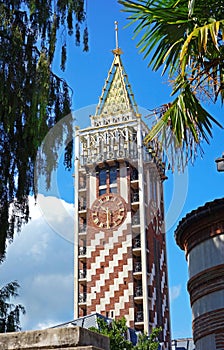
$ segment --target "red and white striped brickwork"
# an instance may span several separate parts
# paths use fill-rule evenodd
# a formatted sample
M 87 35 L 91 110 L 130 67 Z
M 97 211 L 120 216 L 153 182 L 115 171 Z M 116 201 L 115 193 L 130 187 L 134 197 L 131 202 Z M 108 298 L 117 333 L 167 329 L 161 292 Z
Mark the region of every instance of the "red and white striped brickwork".
M 95 312 L 112 317 L 120 317 L 125 316 L 130 327 L 134 327 L 133 278 L 132 240 L 131 234 L 130 213 L 129 211 L 127 220 L 115 231 L 105 231 L 97 232 L 90 228 L 88 233 L 87 264 L 87 314 Z
M 146 261 L 146 276 L 143 276 L 143 271 L 134 273 L 135 257 L 133 253 L 133 240 L 140 231 L 134 232 L 132 223 L 133 213 L 131 202 L 131 167 L 124 162 L 120 162 L 119 166 L 117 183 L 118 191 L 126 203 L 127 213 L 124 221 L 117 229 L 109 230 L 101 230 L 94 224 L 91 214 L 91 206 L 99 195 L 99 185 L 97 175 L 93 171 L 87 178 L 87 207 L 90 208 L 87 216 L 85 240 L 86 248 L 86 256 L 84 260 L 80 259 L 79 264 L 79 271 L 83 269 L 83 261 L 85 265 L 85 279 L 80 278 L 79 293 L 87 295 L 84 302 L 79 303 L 79 310 L 78 317 L 96 312 L 109 317 L 119 318 L 125 316 L 128 326 L 141 330 L 145 329 L 144 319 L 136 320 L 136 314 L 141 310 L 149 314 L 149 331 L 154 327 L 162 326 L 163 332 L 161 338 L 164 343 L 164 349 L 169 349 L 170 339 L 169 302 L 167 279 L 166 246 L 163 219 L 162 185 L 156 183 L 158 203 L 152 205 L 152 201 L 149 183 L 145 182 L 145 196 L 143 206 L 146 216 L 146 224 L 148 228 L 143 235 L 146 241 L 146 250 L 141 252 L 137 249 L 136 254 Z M 146 289 L 142 294 L 140 298 L 136 298 L 135 291 L 137 282 L 145 278 L 147 282 Z M 150 178 L 151 171 L 149 166 L 145 164 L 144 176 Z M 137 211 L 142 210 L 140 206 Z

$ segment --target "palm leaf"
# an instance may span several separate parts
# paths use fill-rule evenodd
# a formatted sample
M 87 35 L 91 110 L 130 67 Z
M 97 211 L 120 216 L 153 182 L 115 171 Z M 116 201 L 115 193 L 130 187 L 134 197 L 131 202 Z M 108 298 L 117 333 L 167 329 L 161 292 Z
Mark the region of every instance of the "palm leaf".
M 182 147 L 184 143 L 187 147 L 189 144 L 189 140 L 193 139 L 195 143 L 199 143 L 200 136 L 204 139 L 209 143 L 209 138 L 212 134 L 212 122 L 216 124 L 220 127 L 222 127 L 220 123 L 214 119 L 210 113 L 203 108 L 195 96 L 191 91 L 189 86 L 187 84 L 185 88 L 172 103 L 170 108 L 165 112 L 156 124 L 155 124 L 146 137 L 144 141 L 146 144 L 156 137 L 159 133 L 164 133 L 164 129 L 168 129 L 175 137 L 178 147 Z M 189 131 L 188 132 L 188 136 L 186 136 L 185 130 Z
M 136 37 L 139 33 L 143 32 L 143 34 L 137 45 L 141 53 L 144 53 L 144 58 L 147 58 L 152 52 L 152 56 L 147 66 L 152 66 L 152 69 L 156 71 L 165 63 L 165 67 L 162 74 L 164 74 L 169 65 L 170 67 L 170 73 L 173 72 L 173 67 L 176 67 L 179 59 L 177 53 L 183 45 L 183 35 L 188 25 L 188 9 L 183 7 L 179 8 L 175 7 L 178 2 L 172 2 L 173 6 L 162 8 L 164 2 L 155 2 L 159 4 L 156 8 L 154 1 L 151 2 L 152 6 L 145 1 L 140 4 L 136 2 L 126 1 L 118 1 L 126 7 L 123 11 L 129 11 L 131 14 L 129 18 L 131 21 L 129 25 L 140 21 L 134 31 Z M 169 62 L 172 62 L 171 67 Z
M 218 40 L 218 35 L 221 34 L 223 35 L 223 28 L 224 20 L 220 21 L 216 21 L 194 29 L 188 36 L 184 43 L 182 48 L 180 52 L 180 64 L 183 77 L 186 73 L 186 68 L 187 62 L 186 57 L 191 56 L 191 60 L 197 60 L 199 54 L 206 56 L 208 39 L 208 33 L 210 33 L 211 39 L 209 42 L 210 44 L 209 50 L 219 51 Z M 210 46 L 213 42 L 213 47 Z
M 209 144 L 209 139 L 212 135 L 212 121 L 221 127 L 221 126 L 201 105 L 189 88 L 188 86 L 173 102 L 170 107 L 161 117 L 156 123 L 145 138 L 143 143 L 147 146 L 150 145 L 153 140 L 158 140 L 163 150 L 163 157 L 173 170 L 177 166 L 178 170 L 183 170 L 190 160 L 193 162 L 197 156 L 199 151 L 202 156 L 203 152 L 200 143 L 203 138 Z
M 224 8 L 215 0 L 211 0 L 206 3 L 202 0 L 153 0 L 149 1 L 145 0 L 117 0 L 124 6 L 124 10 L 130 13 L 130 24 L 137 24 L 134 33 L 135 37 L 142 34 L 137 46 L 145 58 L 149 57 L 148 65 L 155 71 L 163 67 L 162 74 L 168 71 L 169 77 L 177 76 L 172 83 L 173 90 L 171 95 L 177 95 L 171 105 L 159 118 L 147 136 L 144 141 L 146 145 L 159 136 L 164 149 L 168 147 L 174 160 L 176 154 L 182 162 L 195 156 L 203 138 L 207 143 L 212 135 L 212 123 L 221 126 L 200 103 L 200 93 L 204 92 L 210 97 L 212 92 L 215 102 L 220 95 L 222 103 L 224 99 Z

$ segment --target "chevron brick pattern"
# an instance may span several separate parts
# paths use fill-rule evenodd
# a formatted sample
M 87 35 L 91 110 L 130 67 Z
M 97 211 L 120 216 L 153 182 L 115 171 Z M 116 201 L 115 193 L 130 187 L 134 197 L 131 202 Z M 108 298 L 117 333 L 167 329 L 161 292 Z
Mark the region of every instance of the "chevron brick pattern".
M 95 311 L 104 315 L 112 311 L 114 316 L 120 317 L 125 316 L 129 325 L 133 324 L 134 320 L 133 293 L 133 280 L 132 273 L 133 269 L 132 248 L 132 238 L 130 232 L 130 224 L 125 223 L 116 231 L 94 232 L 92 230 L 89 235 L 89 242 L 87 250 L 88 251 L 87 276 L 88 285 L 87 286 L 87 315 Z

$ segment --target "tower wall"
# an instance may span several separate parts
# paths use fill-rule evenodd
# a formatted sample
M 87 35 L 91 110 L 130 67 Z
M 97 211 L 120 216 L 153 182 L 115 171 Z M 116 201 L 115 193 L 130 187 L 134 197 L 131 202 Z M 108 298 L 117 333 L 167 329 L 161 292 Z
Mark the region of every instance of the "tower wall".
M 192 310 L 192 322 L 194 342 L 197 350 L 224 349 L 224 340 L 223 336 L 224 332 L 224 199 L 219 199 L 208 203 L 187 215 L 179 224 L 175 233 L 177 243 L 181 248 L 185 250 L 186 256 L 188 262 L 189 274 L 188 288 Z

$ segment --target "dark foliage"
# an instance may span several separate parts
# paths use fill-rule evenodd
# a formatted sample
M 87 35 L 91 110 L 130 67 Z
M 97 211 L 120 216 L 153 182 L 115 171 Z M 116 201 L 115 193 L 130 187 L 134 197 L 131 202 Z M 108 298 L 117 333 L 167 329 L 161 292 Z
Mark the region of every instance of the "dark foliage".
M 7 0 L 0 3 L 0 42 L 1 46 L 0 55 L 0 175 L 0 220 L 1 224 L 0 237 L 0 262 L 5 256 L 6 240 L 12 241 L 16 229 L 20 229 L 22 224 L 29 220 L 29 207 L 28 198 L 29 194 L 36 194 L 36 188 L 34 178 L 34 169 L 37 150 L 48 131 L 61 119 L 70 113 L 71 99 L 71 93 L 66 82 L 52 72 L 52 68 L 57 38 L 60 38 L 61 52 L 61 69 L 65 70 L 66 54 L 66 35 L 73 35 L 73 26 L 75 30 L 76 45 L 80 43 L 81 31 L 83 27 L 83 50 L 88 51 L 88 34 L 86 26 L 86 16 L 84 6 L 84 0 L 60 0 L 56 1 L 44 0 Z M 57 155 L 55 151 L 58 143 L 62 142 L 62 132 L 53 142 L 46 157 L 52 161 L 40 170 L 47 177 L 49 186 L 50 173 L 57 163 Z M 70 144 L 66 151 L 65 166 L 71 168 L 71 160 L 72 148 Z M 68 135 L 71 130 L 71 119 L 65 129 Z
M 20 315 L 25 313 L 25 310 L 23 306 L 19 304 L 15 305 L 9 302 L 10 298 L 18 296 L 17 289 L 18 291 L 19 285 L 16 281 L 13 282 L 9 283 L 0 289 L 0 333 L 12 332 L 21 330 L 20 323 Z

